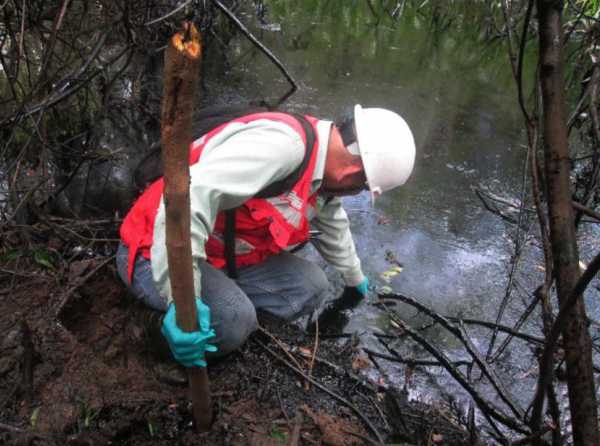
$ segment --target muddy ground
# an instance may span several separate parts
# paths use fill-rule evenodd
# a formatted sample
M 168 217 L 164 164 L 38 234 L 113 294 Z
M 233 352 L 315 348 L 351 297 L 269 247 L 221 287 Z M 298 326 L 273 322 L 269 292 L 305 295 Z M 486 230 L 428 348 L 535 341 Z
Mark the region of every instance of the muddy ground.
M 172 363 L 159 361 L 148 347 L 135 316 L 140 308 L 130 298 L 117 277 L 111 256 L 64 261 L 55 255 L 59 250 L 50 248 L 43 256 L 37 251 L 18 251 L 13 247 L 0 253 L 0 377 L 0 444 L 37 445 L 160 445 L 167 444 L 190 445 L 355 445 L 387 443 L 400 444 L 468 444 L 468 434 L 446 410 L 407 401 L 400 389 L 390 389 L 385 381 L 370 382 L 365 371 L 370 365 L 352 336 L 320 333 L 310 384 L 293 367 L 300 367 L 305 375 L 309 369 L 315 346 L 315 335 L 289 325 L 263 324 L 268 333 L 259 332 L 252 336 L 242 349 L 208 368 L 216 420 L 209 434 L 196 434 L 193 429 L 186 387 L 172 379 Z

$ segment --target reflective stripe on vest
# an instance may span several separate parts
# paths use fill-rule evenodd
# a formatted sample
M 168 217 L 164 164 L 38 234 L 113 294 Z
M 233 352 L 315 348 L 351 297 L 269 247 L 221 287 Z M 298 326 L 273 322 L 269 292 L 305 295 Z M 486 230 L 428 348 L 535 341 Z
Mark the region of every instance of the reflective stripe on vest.
M 315 143 L 309 163 L 300 178 L 289 192 L 270 198 L 253 198 L 246 201 L 236 212 L 236 226 L 235 249 L 237 267 L 259 263 L 268 257 L 309 239 L 309 221 L 306 214 L 314 214 L 317 194 L 310 193 L 312 179 L 316 163 L 318 143 L 318 134 L 316 130 L 317 119 L 309 116 L 305 116 L 315 132 Z M 149 260 L 153 239 L 154 223 L 164 188 L 164 183 L 162 178 L 151 185 L 137 200 L 125 218 L 120 230 L 120 235 L 123 242 L 129 248 L 128 269 L 128 278 L 131 283 L 136 255 L 139 253 Z M 262 119 L 285 123 L 295 130 L 306 145 L 306 137 L 302 128 L 296 119 L 285 113 L 268 112 L 252 114 L 235 119 L 214 129 L 190 145 L 190 166 L 200 160 L 202 152 L 207 143 L 228 125 L 235 122 L 248 123 Z M 208 261 L 217 268 L 223 268 L 225 264 L 223 237 L 225 219 L 223 212 L 218 212 L 214 229 L 206 243 L 205 248 Z

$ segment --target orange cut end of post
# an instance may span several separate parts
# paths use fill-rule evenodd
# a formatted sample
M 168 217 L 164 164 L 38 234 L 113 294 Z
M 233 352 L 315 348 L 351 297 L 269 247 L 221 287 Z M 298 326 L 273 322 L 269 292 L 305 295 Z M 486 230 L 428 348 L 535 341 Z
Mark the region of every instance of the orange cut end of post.
M 185 31 L 176 33 L 172 38 L 172 44 L 178 51 L 186 53 L 190 58 L 197 58 L 200 56 L 201 50 L 200 34 L 194 24 L 190 22 L 184 22 L 183 27 Z

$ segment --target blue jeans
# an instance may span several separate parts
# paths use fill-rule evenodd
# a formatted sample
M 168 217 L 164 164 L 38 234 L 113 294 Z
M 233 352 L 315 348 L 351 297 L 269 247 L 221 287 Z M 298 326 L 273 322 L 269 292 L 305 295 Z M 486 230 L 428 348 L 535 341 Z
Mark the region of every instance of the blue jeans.
M 285 251 L 258 264 L 237 269 L 239 278 L 234 280 L 205 261 L 199 261 L 203 302 L 211 308 L 211 327 L 215 329 L 216 337 L 213 342 L 218 348 L 217 356 L 224 355 L 240 347 L 251 333 L 257 328 L 257 311 L 289 321 L 311 313 L 318 308 L 327 295 L 330 283 L 320 266 Z M 166 297 L 160 296 L 154 284 L 150 261 L 138 254 L 135 262 L 132 283 L 128 284 L 127 271 L 128 248 L 121 243 L 118 249 L 116 260 L 119 275 L 135 298 L 154 309 L 165 312 L 168 308 Z

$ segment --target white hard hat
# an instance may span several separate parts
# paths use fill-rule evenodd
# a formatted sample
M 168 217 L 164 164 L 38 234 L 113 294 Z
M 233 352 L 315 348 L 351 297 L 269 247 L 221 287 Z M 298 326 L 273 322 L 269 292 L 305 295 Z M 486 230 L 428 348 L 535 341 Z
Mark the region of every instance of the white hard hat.
M 371 195 L 373 200 L 384 192 L 404 184 L 409 177 L 413 169 L 415 157 L 415 145 L 412 133 L 408 125 L 403 118 L 394 112 L 380 108 L 363 108 L 357 104 L 354 109 L 354 117 L 357 141 Z

